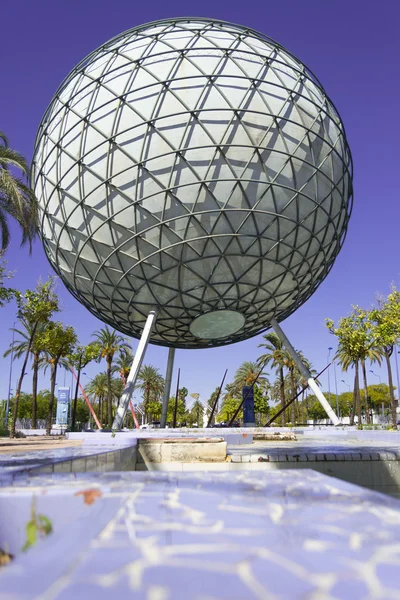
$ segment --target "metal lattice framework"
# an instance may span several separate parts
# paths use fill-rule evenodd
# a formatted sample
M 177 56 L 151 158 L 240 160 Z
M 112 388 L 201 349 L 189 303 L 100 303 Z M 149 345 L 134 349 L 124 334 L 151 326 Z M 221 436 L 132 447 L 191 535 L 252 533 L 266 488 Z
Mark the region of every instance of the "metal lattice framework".
M 62 83 L 42 120 L 36 142 L 33 171 L 34 190 L 41 204 L 43 244 L 48 258 L 72 294 L 96 316 L 126 334 L 139 337 L 149 310 L 156 308 L 158 315 L 151 343 L 188 348 L 222 345 L 250 337 L 268 328 L 271 317 L 283 320 L 307 300 L 327 275 L 343 243 L 352 207 L 352 161 L 341 119 L 318 80 L 296 57 L 272 40 L 254 30 L 224 22 L 195 18 L 159 21 L 129 30 L 106 43 L 83 60 Z M 191 324 L 199 316 L 223 309 L 242 316 L 230 333 L 204 339 L 192 333 Z

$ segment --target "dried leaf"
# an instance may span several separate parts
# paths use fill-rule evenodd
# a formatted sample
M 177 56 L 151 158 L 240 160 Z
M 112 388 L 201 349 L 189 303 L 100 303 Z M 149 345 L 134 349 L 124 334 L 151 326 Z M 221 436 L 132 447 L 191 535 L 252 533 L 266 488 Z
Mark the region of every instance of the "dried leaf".
M 102 492 L 100 490 L 94 489 L 90 489 L 86 490 L 83 490 L 79 492 L 76 493 L 75 496 L 83 495 L 85 504 L 89 505 L 93 504 L 96 500 L 98 498 L 102 496 Z

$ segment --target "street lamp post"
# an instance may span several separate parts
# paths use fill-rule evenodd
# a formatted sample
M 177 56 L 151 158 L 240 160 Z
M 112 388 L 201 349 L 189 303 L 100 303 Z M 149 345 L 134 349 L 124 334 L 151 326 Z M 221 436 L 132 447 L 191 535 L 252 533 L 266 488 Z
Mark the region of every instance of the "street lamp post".
M 10 362 L 9 383 L 8 393 L 6 405 L 5 426 L 7 429 L 8 427 L 8 419 L 9 409 L 11 394 L 11 383 L 12 379 L 13 361 L 14 348 L 15 332 L 15 327 L 16 323 L 14 321 L 13 325 L 12 346 L 11 351 Z
M 328 367 L 327 371 L 328 377 L 328 401 L 330 406 L 332 406 L 331 399 L 330 377 L 330 354 L 332 349 L 330 346 L 328 349 L 328 354 L 327 359 Z
M 330 355 L 332 348 L 333 347 L 329 347 L 328 350 L 327 362 L 329 366 L 328 367 L 327 371 L 328 377 L 328 399 L 330 406 L 331 404 L 331 399 L 330 380 L 330 363 L 329 365 L 330 359 Z

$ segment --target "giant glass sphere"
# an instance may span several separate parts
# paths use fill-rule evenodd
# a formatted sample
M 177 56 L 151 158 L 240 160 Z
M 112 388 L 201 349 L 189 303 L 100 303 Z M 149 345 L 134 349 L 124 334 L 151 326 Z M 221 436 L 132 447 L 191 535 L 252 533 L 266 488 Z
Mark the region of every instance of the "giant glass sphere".
M 352 206 L 352 174 L 351 157 L 341 119 L 316 77 L 294 56 L 277 43 L 254 30 L 224 22 L 199 18 L 163 20 L 137 27 L 114 38 L 85 58 L 60 85 L 40 125 L 34 154 L 33 185 L 40 204 L 42 237 L 47 257 L 72 294 L 100 319 L 126 334 L 139 337 L 149 311 L 155 308 L 159 316 L 150 341 L 163 345 L 190 348 L 223 345 L 256 335 L 269 327 L 271 317 L 282 320 L 304 303 L 327 275 L 343 243 Z

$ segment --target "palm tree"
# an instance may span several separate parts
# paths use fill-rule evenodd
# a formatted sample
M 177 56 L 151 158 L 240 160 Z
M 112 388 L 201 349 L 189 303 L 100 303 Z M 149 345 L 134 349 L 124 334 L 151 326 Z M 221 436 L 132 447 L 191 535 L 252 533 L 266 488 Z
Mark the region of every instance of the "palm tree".
M 364 387 L 364 400 L 367 423 L 370 423 L 370 414 L 368 398 L 368 389 L 366 369 L 366 359 L 372 363 L 377 362 L 381 365 L 382 359 L 382 350 L 371 345 L 367 346 L 359 345 L 357 348 L 357 354 L 351 354 L 339 343 L 336 357 L 343 370 L 345 371 L 354 366 L 355 370 L 354 395 L 353 410 L 350 419 L 350 424 L 354 424 L 354 415 L 357 411 L 358 418 L 358 422 L 361 423 L 361 407 L 360 396 L 359 373 L 359 366 L 361 365 L 363 375 Z
M 35 197 L 29 186 L 29 167 L 27 162 L 23 156 L 14 150 L 9 148 L 6 135 L 0 131 L 0 234 L 1 240 L 0 249 L 4 251 L 10 243 L 10 233 L 8 221 L 9 216 L 16 220 L 22 229 L 22 244 L 28 242 L 31 250 L 32 241 L 36 237 L 38 229 L 37 222 L 37 202 Z M 11 169 L 16 169 L 22 172 L 22 178 L 14 175 Z M 23 180 L 25 177 L 26 183 Z
M 308 402 L 308 383 L 307 379 L 302 376 L 298 371 L 299 377 L 299 385 L 302 389 L 301 414 L 301 418 L 302 422 L 305 416 L 305 421 L 308 422 L 309 415 L 308 412 L 309 407 Z M 301 359 L 303 363 L 310 373 L 312 377 L 319 386 L 320 382 L 317 376 L 317 371 L 313 367 L 311 362 L 300 352 Z M 304 405 L 306 414 L 304 415 Z
M 234 382 L 234 386 L 239 393 L 241 393 L 243 386 L 251 386 L 257 378 L 257 385 L 261 388 L 269 383 L 263 371 L 259 376 L 260 370 L 260 366 L 257 362 L 245 361 L 237 370 L 235 375 Z
M 21 317 L 21 324 L 24 329 L 11 328 L 11 330 L 21 336 L 22 340 L 14 340 L 14 343 L 11 343 L 9 349 L 3 354 L 4 358 L 13 353 L 13 360 L 19 359 L 27 353 L 32 355 L 32 368 L 33 372 L 32 385 L 32 429 L 37 429 L 37 397 L 38 375 L 42 350 L 35 343 L 37 336 L 42 334 L 46 325 L 45 323 L 39 323 L 36 327 L 25 319 Z
M 89 382 L 85 388 L 85 392 L 90 399 L 98 401 L 98 411 L 100 422 L 103 422 L 104 412 L 104 402 L 108 397 L 108 376 L 106 371 L 98 374 Z M 112 402 L 118 402 L 121 396 L 123 389 L 122 381 L 118 378 L 112 378 L 111 381 Z
M 295 397 L 297 393 L 297 384 L 299 379 L 300 374 L 296 366 L 296 363 L 290 353 L 286 349 L 284 352 L 284 363 L 289 372 L 290 389 L 291 399 Z M 296 405 L 294 401 L 290 404 L 290 418 L 292 425 L 296 425 L 296 407 L 297 405 L 297 413 L 298 411 L 298 403 L 296 400 Z
M 195 419 L 198 426 L 202 427 L 204 423 L 204 408 L 201 402 L 197 399 L 193 404 L 191 411 Z
M 143 406 L 146 414 L 150 402 L 159 400 L 162 395 L 164 388 L 164 380 L 158 369 L 151 365 L 143 365 L 139 372 L 136 387 L 142 391 L 144 399 Z
M 356 412 L 358 417 L 358 423 L 361 424 L 361 407 L 360 398 L 359 375 L 359 366 L 360 360 L 358 354 L 356 356 L 350 352 L 340 342 L 335 357 L 336 358 L 343 371 L 347 372 L 350 367 L 354 367 L 355 371 L 353 399 L 353 407 L 350 418 L 350 425 L 354 425 L 354 419 Z
M 105 372 L 96 375 L 85 388 L 85 392 L 91 400 L 98 399 L 98 409 L 99 417 L 101 424 L 103 421 L 103 403 L 108 394 L 108 380 L 107 373 Z
M 360 362 L 362 370 L 364 386 L 364 396 L 365 408 L 367 419 L 367 423 L 370 424 L 370 412 L 368 398 L 368 389 L 366 369 L 366 359 L 370 361 L 373 365 L 377 361 L 380 366 L 382 362 L 382 350 L 378 348 L 368 347 L 365 353 L 363 353 L 361 359 L 360 357 Z
M 110 330 L 107 325 L 104 328 L 94 333 L 93 336 L 96 337 L 99 344 L 100 345 L 101 357 L 106 359 L 107 367 L 107 380 L 108 384 L 107 405 L 107 416 L 108 426 L 112 427 L 112 395 L 111 380 L 113 361 L 115 354 L 125 351 L 128 352 L 130 347 L 126 339 L 114 330 Z
M 119 373 L 120 376 L 125 386 L 131 369 L 134 358 L 134 356 L 130 348 L 125 350 L 121 350 L 118 356 L 112 369 L 113 373 Z
M 257 362 L 260 365 L 267 365 L 270 363 L 279 375 L 280 383 L 280 394 L 281 408 L 285 408 L 285 384 L 284 377 L 285 355 L 285 350 L 279 337 L 274 333 L 272 332 L 263 336 L 266 342 L 258 345 L 268 350 L 268 352 L 260 356 Z M 281 415 L 281 426 L 285 426 L 286 422 L 285 410 Z

